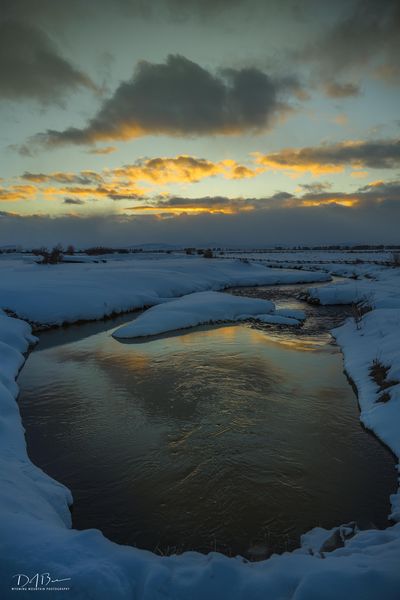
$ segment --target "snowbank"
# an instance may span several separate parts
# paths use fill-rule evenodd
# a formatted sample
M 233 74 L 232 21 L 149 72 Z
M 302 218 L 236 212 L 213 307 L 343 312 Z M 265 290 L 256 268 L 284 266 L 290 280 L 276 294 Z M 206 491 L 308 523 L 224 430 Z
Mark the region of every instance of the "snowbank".
M 400 309 L 377 309 L 364 315 L 357 324 L 351 319 L 341 327 L 334 330 L 333 334 L 343 351 L 345 368 L 347 372 L 356 385 L 361 412 L 360 418 L 365 427 L 373 431 L 392 451 L 398 458 L 400 455 Z M 392 510 L 391 518 L 400 521 L 400 491 L 391 496 Z
M 298 550 L 255 563 L 214 553 L 206 556 L 190 551 L 179 556 L 159 557 L 149 552 L 111 543 L 98 530 L 72 531 L 69 507 L 72 499 L 69 491 L 32 464 L 27 456 L 23 430 L 16 400 L 18 390 L 14 380 L 24 360 L 23 354 L 34 340 L 29 325 L 0 312 L 0 597 L 5 600 L 16 598 L 12 587 L 18 587 L 18 573 L 23 583 L 37 574 L 46 574 L 44 589 L 51 587 L 54 591 L 37 591 L 40 597 L 57 598 L 64 593 L 53 589 L 60 586 L 70 589 L 63 597 L 75 599 L 112 600 L 265 600 L 398 600 L 400 587 L 400 522 L 383 531 L 371 530 L 356 532 L 347 526 L 326 530 L 319 528 L 305 535 Z M 17 265 L 0 278 L 0 305 L 41 323 L 55 323 L 81 318 L 98 318 L 116 307 L 132 307 L 141 299 L 153 298 L 155 304 L 165 297 L 201 290 L 205 287 L 216 289 L 228 285 L 261 284 L 285 276 L 290 279 L 293 274 L 271 273 L 266 268 L 226 262 L 226 266 L 198 262 L 199 272 L 178 264 L 175 270 L 165 261 L 150 272 L 127 266 L 106 268 L 102 265 L 72 265 L 46 268 L 34 265 Z M 346 368 L 358 386 L 363 421 L 399 454 L 399 385 L 395 382 L 399 376 L 399 343 L 400 323 L 398 307 L 378 309 L 364 316 L 359 323 L 349 322 L 334 332 L 345 353 Z M 385 367 L 385 381 L 391 385 L 384 388 L 370 377 L 370 366 L 376 357 Z M 376 296 L 378 302 L 387 302 L 392 284 L 392 304 L 399 288 L 395 291 L 398 280 L 393 276 Z M 296 316 L 265 312 L 265 318 L 295 319 Z M 399 506 L 393 501 L 393 517 L 400 518 Z M 379 401 L 383 392 L 390 397 Z M 113 281 L 117 290 L 108 289 Z M 134 287 L 134 276 L 140 292 Z
M 135 338 L 161 334 L 170 331 L 187 328 L 202 324 L 231 321 L 242 321 L 250 317 L 257 318 L 257 315 L 274 311 L 274 304 L 267 300 L 256 299 L 216 292 L 201 292 L 187 295 L 180 298 L 151 308 L 130 323 L 119 328 L 112 334 L 116 338 Z
M 400 301 L 399 297 L 400 283 L 400 269 L 390 268 L 383 269 L 382 268 L 374 270 L 374 277 L 370 274 L 368 278 L 352 281 L 354 280 L 318 287 L 313 287 L 308 290 L 311 301 L 315 301 L 324 305 L 337 304 L 346 304 L 362 302 L 373 308 L 391 308 L 400 309 Z
M 302 310 L 280 309 L 275 310 L 274 304 L 268 300 L 256 299 L 216 292 L 200 292 L 187 295 L 151 308 L 130 323 L 119 328 L 112 334 L 114 338 L 136 338 L 162 334 L 167 332 L 191 327 L 202 324 L 242 321 L 252 319 L 268 324 L 298 326 L 305 318 L 305 314 Z
M 356 303 L 366 310 L 366 314 L 359 312 L 355 319 L 350 319 L 342 326 L 332 332 L 343 352 L 345 369 L 357 388 L 359 404 L 361 410 L 360 419 L 365 427 L 373 431 L 392 451 L 398 458 L 400 455 L 400 268 L 387 268 L 376 270 L 375 279 L 366 279 L 312 288 L 308 290 L 311 299 L 325 305 Z M 392 510 L 391 519 L 400 520 L 400 491 L 391 496 Z
M 32 323 L 49 326 L 85 320 L 100 319 L 108 315 L 158 304 L 164 300 L 206 290 L 219 290 L 232 286 L 272 285 L 282 283 L 329 281 L 331 276 L 323 273 L 302 272 L 291 270 L 274 270 L 259 264 L 247 264 L 237 260 L 224 260 L 190 257 L 184 258 L 135 259 L 95 264 L 77 264 L 39 265 L 15 260 L 0 263 L 0 308 L 11 310 L 19 317 Z

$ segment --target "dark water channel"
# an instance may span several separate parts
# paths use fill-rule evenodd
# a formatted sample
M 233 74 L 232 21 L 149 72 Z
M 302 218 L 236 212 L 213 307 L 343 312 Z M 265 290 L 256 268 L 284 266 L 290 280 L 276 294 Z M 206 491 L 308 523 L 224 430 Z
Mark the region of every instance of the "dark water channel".
M 388 497 L 397 487 L 393 459 L 387 450 L 359 424 L 357 400 L 342 371 L 342 357 L 327 331 L 346 317 L 344 307 L 315 307 L 293 299 L 301 285 L 235 290 L 231 292 L 270 298 L 279 305 L 305 309 L 308 317 L 302 329 L 232 325 L 204 328 L 140 343 L 120 343 L 109 334 L 117 326 L 132 319 L 132 314 L 104 322 L 84 324 L 41 333 L 39 346 L 31 354 L 18 380 L 21 390 L 19 401 L 31 459 L 48 473 L 68 486 L 74 494 L 73 520 L 76 528 L 98 527 L 112 540 L 166 553 L 191 549 L 262 557 L 297 546 L 300 534 L 317 525 L 328 527 L 355 519 L 361 527 L 385 527 L 390 509 Z

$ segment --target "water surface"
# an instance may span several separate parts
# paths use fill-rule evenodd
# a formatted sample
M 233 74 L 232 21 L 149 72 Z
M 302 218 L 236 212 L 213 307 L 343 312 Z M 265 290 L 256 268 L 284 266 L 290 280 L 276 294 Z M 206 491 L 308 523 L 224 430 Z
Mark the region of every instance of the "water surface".
M 262 331 L 243 324 L 205 328 L 135 344 L 118 342 L 109 335 L 114 327 L 133 318 L 131 314 L 105 323 L 88 324 L 42 333 L 40 344 L 30 356 L 20 376 L 21 395 L 19 401 L 26 432 L 29 453 L 33 461 L 72 490 L 74 496 L 73 521 L 76 528 L 97 527 L 115 541 L 163 552 L 216 549 L 232 554 L 267 556 L 272 551 L 281 551 L 296 545 L 300 534 L 317 525 L 328 527 L 355 519 L 361 526 L 385 527 L 390 510 L 388 497 L 395 489 L 395 471 L 390 453 L 360 425 L 356 398 L 342 371 L 342 357 L 326 332 L 312 328 L 312 313 L 309 323 L 303 332 L 267 327 Z M 312 307 L 314 318 L 320 308 Z

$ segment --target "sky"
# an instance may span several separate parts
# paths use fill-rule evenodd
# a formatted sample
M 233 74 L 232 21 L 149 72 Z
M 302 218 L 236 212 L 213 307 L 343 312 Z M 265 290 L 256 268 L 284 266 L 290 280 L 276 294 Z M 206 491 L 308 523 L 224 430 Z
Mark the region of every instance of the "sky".
M 157 243 L 195 245 L 264 247 L 278 244 L 399 243 L 400 201 L 400 5 L 398 0 L 221 0 L 68 0 L 0 0 L 0 245 L 21 244 L 27 247 L 60 243 L 80 246 L 99 244 L 121 246 Z

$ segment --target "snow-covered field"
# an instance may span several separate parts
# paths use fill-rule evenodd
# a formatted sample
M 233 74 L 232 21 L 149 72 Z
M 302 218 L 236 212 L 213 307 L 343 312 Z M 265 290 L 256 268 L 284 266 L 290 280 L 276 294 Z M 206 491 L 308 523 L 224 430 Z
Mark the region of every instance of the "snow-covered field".
M 354 278 L 373 275 L 380 268 L 384 268 L 393 263 L 394 255 L 392 251 L 375 250 L 365 251 L 346 250 L 346 251 L 289 250 L 275 251 L 265 252 L 228 252 L 225 256 L 240 258 L 251 261 L 261 262 L 267 266 L 277 268 L 285 268 L 315 270 L 329 273 L 334 275 Z
M 292 283 L 328 281 L 330 276 L 323 273 L 311 273 L 294 270 L 277 271 L 258 264 L 247 264 L 236 260 L 222 261 L 203 258 L 161 255 L 153 259 L 144 259 L 133 256 L 130 260 L 109 260 L 105 263 L 42 265 L 33 264 L 30 259 L 0 261 L 0 306 L 16 314 L 21 318 L 40 325 L 59 325 L 83 320 L 98 319 L 111 314 L 154 305 L 169 299 L 195 292 L 223 289 L 230 286 L 272 285 L 279 283 Z
M 311 250 L 277 250 L 254 252 L 227 252 L 227 257 L 245 257 L 250 259 L 261 260 L 272 263 L 284 263 L 288 262 L 297 263 L 316 263 L 320 264 L 329 263 L 345 263 L 350 264 L 354 263 L 358 264 L 363 262 L 366 263 L 380 264 L 388 262 L 392 259 L 392 252 L 388 250 Z
M 262 309 L 243 297 L 233 301 L 214 292 L 230 286 L 322 281 L 331 279 L 325 272 L 290 271 L 236 261 L 173 257 L 154 259 L 129 260 L 84 264 L 41 266 L 22 259 L 0 260 L 0 512 L 0 598 L 14 598 L 13 587 L 26 582 L 28 577 L 47 573 L 43 581 L 46 588 L 70 588 L 64 595 L 72 598 L 156 600 L 250 599 L 295 600 L 398 600 L 400 596 L 400 522 L 383 531 L 373 530 L 354 532 L 352 527 L 342 526 L 329 531 L 318 528 L 304 535 L 299 550 L 255 563 L 214 553 L 206 555 L 190 552 L 178 556 L 160 557 L 146 551 L 114 544 L 96 530 L 77 531 L 72 529 L 69 509 L 72 499 L 69 491 L 32 464 L 27 456 L 23 430 L 16 400 L 18 390 L 15 379 L 24 362 L 24 353 L 34 341 L 27 320 L 39 326 L 57 325 L 82 319 L 97 319 L 112 313 L 148 306 L 155 306 L 126 328 L 143 327 L 141 335 L 216 319 L 261 314 L 267 319 L 275 315 L 272 304 L 262 300 Z M 310 289 L 310 298 L 325 303 L 365 301 L 370 312 L 358 311 L 355 318 L 333 332 L 344 353 L 346 370 L 357 386 L 363 423 L 372 430 L 400 457 L 400 269 L 369 265 L 368 280 L 360 270 L 359 279 Z M 392 497 L 392 519 L 400 520 L 399 494 Z M 65 592 L 54 590 L 42 592 L 52 599 Z M 188 294 L 193 298 L 179 300 L 175 298 Z M 21 320 L 7 316 L 6 312 L 18 316 Z M 297 315 L 281 315 L 290 319 Z

